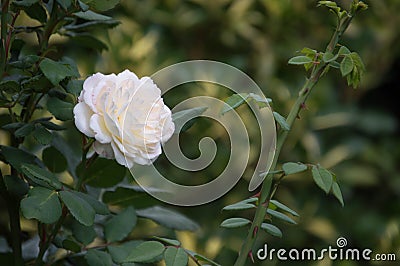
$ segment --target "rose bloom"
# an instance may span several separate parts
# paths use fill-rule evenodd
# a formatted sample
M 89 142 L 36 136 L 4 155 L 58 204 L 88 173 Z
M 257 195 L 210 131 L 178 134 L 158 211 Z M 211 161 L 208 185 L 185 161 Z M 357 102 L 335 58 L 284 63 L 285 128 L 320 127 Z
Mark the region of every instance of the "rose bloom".
M 161 144 L 165 142 L 172 136 L 175 127 L 172 121 L 170 109 L 164 104 L 160 90 L 149 77 L 138 78 L 133 72 L 126 70 L 117 75 L 113 74 L 107 75 L 97 73 L 87 78 L 83 85 L 83 89 L 78 99 L 78 103 L 74 108 L 75 125 L 86 136 L 96 138 L 93 147 L 95 152 L 104 158 L 115 159 L 120 164 L 130 168 L 136 163 L 143 165 L 151 164 L 161 153 Z

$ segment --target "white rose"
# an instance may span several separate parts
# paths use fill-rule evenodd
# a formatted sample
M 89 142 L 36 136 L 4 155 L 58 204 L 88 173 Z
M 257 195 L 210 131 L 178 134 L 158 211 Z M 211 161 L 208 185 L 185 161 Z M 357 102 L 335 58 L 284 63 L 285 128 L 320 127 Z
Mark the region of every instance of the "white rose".
M 165 142 L 172 136 L 175 127 L 172 121 L 170 109 L 164 104 L 160 90 L 149 77 L 138 78 L 133 72 L 126 70 L 118 75 L 113 74 L 107 75 L 97 73 L 87 78 L 83 85 L 83 89 L 78 99 L 79 103 L 74 108 L 75 124 L 80 131 L 89 137 L 95 137 L 93 148 L 100 156 L 112 159 L 115 158 L 118 163 L 129 168 L 135 163 L 143 165 L 150 164 L 162 153 L 161 144 Z

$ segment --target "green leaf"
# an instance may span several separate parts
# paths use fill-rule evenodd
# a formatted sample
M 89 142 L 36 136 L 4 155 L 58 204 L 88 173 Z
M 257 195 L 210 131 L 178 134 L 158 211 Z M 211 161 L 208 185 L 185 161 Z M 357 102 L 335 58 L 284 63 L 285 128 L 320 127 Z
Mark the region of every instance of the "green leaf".
M 57 87 L 53 88 L 48 91 L 48 96 L 49 94 L 50 98 L 57 98 L 63 101 L 73 104 L 75 104 L 76 99 L 74 98 L 76 97 L 71 94 L 64 91 L 66 90 L 61 89 L 61 87 Z
M 57 1 L 64 10 L 66 10 L 70 7 L 72 3 L 71 0 L 57 0 Z
M 194 253 L 192 252 L 194 257 L 197 259 L 197 260 L 206 262 L 213 266 L 221 266 L 221 265 L 204 256 L 200 254 Z M 188 252 L 187 249 L 186 251 Z
M 58 119 L 64 121 L 73 119 L 73 113 L 72 111 L 74 106 L 71 103 L 63 101 L 55 97 L 52 97 L 48 99 L 47 103 L 47 107 L 50 112 Z
M 54 173 L 59 173 L 65 171 L 67 167 L 67 161 L 61 152 L 51 146 L 46 148 L 42 151 L 42 159 L 44 163 L 49 170 Z
M 173 239 L 165 238 L 154 236 L 153 238 L 162 242 L 173 246 L 177 246 L 177 247 L 181 246 L 181 243 L 177 240 Z
M 15 80 L 4 80 L 0 82 L 0 90 L 4 91 L 5 92 L 12 93 L 17 92 L 21 89 L 20 88 L 19 82 L 18 82 Z
M 66 140 L 58 134 L 56 133 L 58 132 L 53 132 L 53 139 L 51 145 L 51 146 L 55 148 L 63 154 L 67 161 L 68 165 L 68 170 L 69 172 L 73 177 L 77 178 L 77 176 L 75 171 L 80 161 L 81 156 L 78 152 L 77 154 L 73 148 L 72 148 L 70 143 L 66 142 Z
M 222 107 L 221 114 L 223 114 L 238 107 L 242 104 L 247 101 L 255 101 L 259 107 L 260 108 L 266 107 L 272 100 L 268 98 L 266 98 L 257 94 L 251 93 L 241 93 L 237 94 L 234 94 L 227 98 L 225 101 L 226 104 Z
M 57 192 L 41 187 L 33 187 L 29 192 L 27 197 L 21 201 L 21 211 L 25 218 L 30 219 L 36 219 L 43 223 L 49 224 L 53 223 L 57 221 L 61 215 L 61 205 L 57 196 Z
M 253 204 L 247 203 L 239 203 L 241 202 L 233 204 L 232 204 L 224 207 L 222 210 L 241 210 L 254 208 L 257 207 Z
M 92 225 L 94 221 L 95 213 L 94 209 L 91 207 L 89 203 L 88 203 L 80 197 L 72 192 L 68 191 L 60 191 L 59 193 L 60 197 L 72 215 L 77 221 L 86 226 L 90 226 Z
M 363 72 L 365 71 L 365 66 L 361 58 L 358 53 L 352 52 L 350 55 L 350 56 L 352 59 L 354 63 L 355 67 Z
M 159 256 L 163 253 L 165 249 L 164 245 L 159 242 L 155 241 L 146 241 L 133 248 L 127 257 L 124 261 L 125 262 L 147 262 Z
M 49 130 L 54 130 L 58 131 L 66 129 L 65 127 L 61 126 L 49 121 L 39 121 L 38 123 L 42 124 L 41 125 Z
M 165 250 L 164 254 L 164 258 L 166 265 L 167 266 L 186 266 L 188 263 L 188 256 L 184 249 L 180 248 L 173 247 L 169 247 Z
M 89 36 L 84 34 L 87 32 L 94 30 L 97 30 L 109 28 L 113 28 L 121 23 L 115 20 L 97 20 L 95 21 L 88 21 L 83 23 L 75 24 L 73 23 L 66 25 L 63 27 L 65 31 L 67 36 L 75 37 L 80 36 Z M 85 45 L 87 44 L 80 44 L 80 46 Z
M 323 168 L 318 165 L 313 165 L 312 170 L 311 170 L 314 181 L 323 191 L 328 194 L 331 189 L 333 181 L 333 179 L 332 175 L 329 171 L 324 168 Z
M 52 133 L 47 130 L 46 128 L 39 124 L 38 123 L 35 127 L 35 129 L 32 134 L 36 141 L 41 144 L 43 145 L 47 145 L 51 143 L 52 139 Z
M 224 220 L 220 225 L 221 227 L 228 228 L 233 228 L 242 227 L 251 223 L 251 221 L 247 219 L 243 218 L 231 218 Z
M 17 122 L 13 123 L 6 123 L 2 126 L 2 130 L 3 129 L 10 131 L 16 130 L 25 125 L 25 123 L 20 122 Z
M 315 164 L 312 168 L 312 175 L 315 182 L 319 187 L 327 193 L 330 191 L 332 186 L 333 180 L 332 174 L 327 170 L 319 166 L 315 166 Z
M 40 1 L 38 0 L 14 0 L 12 3 L 19 6 L 23 6 L 27 7 L 32 5 Z
M 47 19 L 47 15 L 45 9 L 42 4 L 38 3 L 36 3 L 28 7 L 24 7 L 23 9 L 29 17 L 30 17 L 39 21 L 40 22 L 45 23 Z
M 105 191 L 102 197 L 102 201 L 106 203 L 106 204 L 122 206 L 127 206 L 132 205 L 137 209 L 141 208 L 145 208 L 157 204 L 157 200 L 152 197 L 141 188 L 137 186 L 129 186 L 125 187 L 119 186 L 121 187 L 114 188 L 113 190 Z
M 133 241 L 124 242 L 123 244 L 116 246 L 109 245 L 107 248 L 109 253 L 111 256 L 113 261 L 118 264 L 125 265 L 124 261 L 130 253 L 132 249 L 139 245 L 140 244 L 144 242 L 142 241 L 133 240 Z
M 104 233 L 105 237 L 108 242 L 113 242 L 122 240 L 129 235 L 129 234 L 136 225 L 137 219 L 135 211 L 133 207 L 128 207 L 117 215 L 113 217 L 105 223 L 104 228 Z
M 340 65 L 337 61 L 333 61 L 329 63 L 329 66 L 337 69 L 340 69 Z
M 287 62 L 290 64 L 297 65 L 301 65 L 311 63 L 313 61 L 310 57 L 306 56 L 297 56 L 292 58 Z
M 306 47 L 305 47 L 300 51 L 303 55 L 304 53 L 307 57 L 312 58 L 316 55 L 317 51 L 313 49 Z
M 94 0 L 90 1 L 82 1 L 95 9 L 101 11 L 106 11 L 115 7 L 120 1 L 121 0 Z
M 273 112 L 273 115 L 276 121 L 280 126 L 283 130 L 288 131 L 290 130 L 290 126 L 289 125 L 286 121 L 286 120 L 283 116 L 276 112 Z
M 93 0 L 78 0 L 79 5 L 82 11 L 85 11 L 89 10 L 89 6 L 86 4 L 88 3 L 92 1 Z
M 181 214 L 172 210 L 159 206 L 156 206 L 144 209 L 135 211 L 139 217 L 148 218 L 161 225 L 171 229 L 180 230 L 194 231 L 199 228 L 198 224 Z
M 257 94 L 251 93 L 249 93 L 247 101 L 251 100 L 256 102 L 259 108 L 267 107 L 270 102 L 272 102 L 272 99 L 268 98 L 266 98 Z
M 89 266 L 112 266 L 112 261 L 111 256 L 107 253 L 106 252 L 93 249 L 89 249 L 85 256 L 85 258 Z
M 297 224 L 293 219 L 282 213 L 271 209 L 267 209 L 267 213 L 274 217 L 282 220 L 292 224 Z
M 284 163 L 282 166 L 282 168 L 285 173 L 285 175 L 287 175 L 299 173 L 304 171 L 307 170 L 307 166 L 304 164 L 300 163 L 288 162 L 289 163 Z
M 93 226 L 85 226 L 75 220 L 73 220 L 72 227 L 72 231 L 74 238 L 84 245 L 86 246 L 93 242 L 97 235 L 95 230 L 94 230 Z
M 44 186 L 51 189 L 58 189 L 58 190 L 62 188 L 62 184 L 54 174 L 38 166 L 31 164 L 23 164 L 21 167 L 21 171 L 33 182 L 41 186 Z
M 90 206 L 94 209 L 96 213 L 102 215 L 106 215 L 110 213 L 108 208 L 107 205 L 93 197 L 88 194 L 82 193 L 83 192 L 74 191 L 73 193 L 77 196 L 81 198 L 85 201 L 90 204 Z
M 331 1 L 319 1 L 318 4 L 319 2 L 318 6 L 323 6 L 321 5 L 325 6 L 331 10 L 329 11 L 331 11 L 339 16 L 341 11 L 341 8 L 337 6 L 337 4 L 335 2 Z
M 73 66 L 67 63 L 63 62 L 57 62 L 52 60 L 48 58 L 45 58 L 39 65 L 40 68 L 43 73 L 50 82 L 55 86 L 59 84 L 59 82 L 63 80 L 68 77 L 79 77 L 79 73 L 77 73 L 76 68 Z
M 35 55 L 27 54 L 29 55 L 21 56 L 18 59 L 18 61 L 11 62 L 10 65 L 16 68 L 23 69 L 27 69 L 31 67 L 39 61 L 40 57 L 36 55 Z M 33 76 L 32 78 L 39 77 L 37 76 Z M 16 81 L 13 80 L 9 80 L 14 82 Z M 17 84 L 14 84 L 14 85 L 15 86 Z M 15 83 L 17 83 L 18 85 L 18 82 Z M 25 82 L 24 80 L 23 82 Z M 12 83 L 11 85 L 13 85 Z M 17 91 L 16 89 L 15 91 Z
M 34 124 L 28 123 L 17 129 L 14 134 L 16 138 L 25 137 L 32 133 L 35 128 Z
M 354 63 L 352 57 L 348 55 L 346 55 L 343 59 L 341 63 L 340 64 L 340 69 L 342 76 L 347 76 L 352 71 L 354 67 Z
M 333 61 L 337 59 L 338 57 L 338 55 L 334 55 L 334 54 L 330 52 L 325 52 L 327 53 L 324 53 L 323 57 L 323 61 L 326 63 L 332 62 Z
M 318 1 L 318 6 L 325 5 L 323 6 L 332 7 L 337 7 L 337 4 L 335 2 L 331 1 Z
M 36 156 L 30 153 L 23 150 L 8 146 L 1 146 L 0 144 L 1 153 L 9 164 L 20 172 L 23 170 L 21 168 L 23 164 L 30 163 L 28 164 L 34 163 L 37 158 L 36 157 Z
M 353 52 L 349 55 L 353 61 L 354 65 L 354 67 L 350 75 L 347 76 L 347 80 L 348 84 L 349 85 L 353 86 L 355 88 L 358 86 L 365 71 L 365 67 L 362 61 L 362 60 L 358 54 Z
M 74 35 L 72 34 L 68 34 L 72 37 L 71 40 L 83 48 L 86 48 L 100 53 L 104 50 L 108 50 L 108 46 L 102 41 L 97 38 L 96 38 L 91 35 L 79 34 Z M 81 81 L 83 84 L 83 80 L 71 80 L 74 81 Z M 74 93 L 77 97 L 79 94 L 77 95 Z M 82 87 L 79 88 L 82 89 Z M 68 86 L 67 89 L 68 91 Z
M 83 88 L 83 85 L 84 81 L 82 80 L 70 80 L 67 85 L 66 87 L 66 91 L 69 93 L 73 94 L 76 97 L 78 97 Z
M 189 129 L 193 124 L 191 120 L 197 117 L 198 117 L 206 111 L 208 107 L 196 107 L 194 108 L 188 109 L 176 112 L 177 113 L 172 114 L 172 119 L 175 125 L 175 129 L 174 133 L 176 134 L 182 131 L 185 131 Z
M 24 180 L 17 176 L 9 175 L 5 175 L 4 177 L 4 181 L 7 191 L 13 195 L 17 196 L 18 197 L 22 197 L 27 194 L 29 190 L 29 186 Z
M 73 15 L 82 19 L 89 20 L 95 20 L 93 21 L 100 20 L 109 20 L 113 19 L 111 17 L 96 13 L 90 10 L 86 11 L 82 11 L 74 13 Z
M 275 236 L 281 238 L 282 236 L 282 234 L 281 230 L 277 227 L 271 224 L 266 223 L 262 223 L 261 226 L 262 229 L 265 230 L 265 231 L 273 236 Z
M 252 197 L 241 201 L 240 203 L 251 203 L 259 201 L 258 200 L 258 198 L 256 197 Z
M 115 160 L 111 160 L 103 158 L 97 158 L 94 162 L 89 169 L 88 169 L 83 173 L 83 165 L 78 166 L 78 176 L 81 176 L 81 178 L 84 178 L 85 183 L 93 187 L 100 187 L 105 188 L 114 186 L 121 182 L 125 176 L 126 172 L 126 168 L 123 166 L 118 164 Z
M 223 114 L 238 107 L 245 102 L 249 95 L 248 93 L 240 93 L 238 94 L 234 94 L 227 98 L 225 101 L 226 104 L 223 107 L 221 111 L 221 114 Z
M 341 56 L 350 54 L 352 52 L 345 46 L 341 46 L 338 52 L 338 55 Z
M 337 182 L 333 182 L 332 187 L 332 191 L 334 196 L 338 199 L 342 206 L 343 208 L 344 206 L 344 202 L 341 190 Z
M 285 205 L 280 202 L 276 200 L 270 200 L 270 203 L 274 205 L 278 208 L 287 212 L 293 215 L 293 216 L 297 216 L 298 218 L 299 214 L 297 212 L 291 209 Z
M 67 250 L 71 251 L 75 253 L 77 253 L 81 251 L 81 246 L 70 236 L 68 237 L 62 241 L 62 247 Z

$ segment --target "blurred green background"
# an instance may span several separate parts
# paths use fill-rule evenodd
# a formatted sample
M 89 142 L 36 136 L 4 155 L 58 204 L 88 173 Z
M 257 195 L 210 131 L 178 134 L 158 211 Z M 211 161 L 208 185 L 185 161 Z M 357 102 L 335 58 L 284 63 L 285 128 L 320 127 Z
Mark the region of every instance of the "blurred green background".
M 285 178 L 276 195 L 277 199 L 296 210 L 300 215 L 297 227 L 274 221 L 285 235 L 280 239 L 261 233 L 257 246 L 267 243 L 270 248 L 313 248 L 320 249 L 336 245 L 336 239 L 341 236 L 347 238 L 349 247 L 370 248 L 376 253 L 395 253 L 400 261 L 400 110 L 398 106 L 400 95 L 400 2 L 396 0 L 367 1 L 371 8 L 359 15 L 341 42 L 352 50 L 359 52 L 365 63 L 367 70 L 361 85 L 357 90 L 349 88 L 338 72 L 333 70 L 319 83 L 292 131 L 281 155 L 281 162 L 296 161 L 319 164 L 335 172 L 342 188 L 345 201 L 344 209 L 332 196 L 327 196 L 313 183 L 310 172 Z M 96 31 L 97 36 L 108 48 L 99 43 L 87 43 L 86 49 L 76 44 L 80 40 L 56 38 L 52 41 L 62 43 L 68 56 L 77 60 L 83 78 L 95 72 L 117 73 L 127 68 L 141 76 L 148 76 L 168 65 L 191 59 L 209 59 L 224 62 L 240 69 L 253 78 L 268 97 L 273 99 L 272 108 L 286 116 L 306 75 L 302 68 L 288 65 L 287 61 L 305 46 L 323 51 L 335 26 L 335 16 L 323 8 L 316 8 L 317 1 L 275 0 L 193 0 L 189 1 L 177 0 L 123 0 L 119 7 L 107 13 L 122 23 L 111 31 Z M 221 212 L 222 207 L 253 195 L 247 191 L 247 180 L 242 180 L 227 195 L 209 204 L 192 208 L 174 207 L 200 223 L 201 230 L 194 233 L 181 232 L 176 234 L 186 248 L 193 249 L 225 265 L 232 265 L 246 232 L 246 228 L 231 230 L 219 228 L 219 223 L 233 215 L 252 218 L 253 211 L 233 213 Z M 185 154 L 194 157 L 198 155 L 197 140 L 206 133 L 212 135 L 218 124 L 201 121 L 180 137 Z M 222 150 L 212 168 L 195 176 L 218 174 L 226 162 L 224 155 L 226 136 L 218 137 L 217 142 Z M 268 265 L 368 265 L 364 262 L 275 262 Z M 156 225 L 144 225 L 134 230 L 137 237 L 168 233 Z M 165 96 L 165 102 L 172 108 L 176 102 L 189 96 L 180 91 Z M 161 158 L 158 166 L 165 174 L 177 171 Z M 371 265 L 399 265 L 387 263 L 371 262 Z M 230 95 L 225 92 L 216 95 L 223 99 Z M 338 1 L 346 6 L 350 1 Z M 266 265 L 258 260 L 255 265 Z

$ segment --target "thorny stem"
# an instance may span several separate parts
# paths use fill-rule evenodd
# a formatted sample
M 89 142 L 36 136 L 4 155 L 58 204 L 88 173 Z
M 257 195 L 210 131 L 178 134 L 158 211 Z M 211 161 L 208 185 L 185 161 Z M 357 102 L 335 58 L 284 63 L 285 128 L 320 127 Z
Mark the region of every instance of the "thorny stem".
M 8 14 L 9 4 L 9 0 L 2 0 L 1 3 L 1 15 L 2 13 L 1 20 L 1 26 L 0 33 L 1 37 L 0 50 L 1 55 L 0 64 L 0 78 L 2 78 L 4 73 L 7 60 L 6 55 L 7 51 L 6 50 L 7 28 L 8 24 L 7 21 L 7 15 L 4 14 Z
M 59 21 L 57 17 L 57 10 L 58 6 L 57 3 L 53 2 L 52 10 L 51 11 L 49 20 L 48 20 L 46 25 L 45 25 L 43 34 L 41 40 L 39 37 L 40 47 L 40 52 L 42 55 L 45 54 L 48 47 L 49 41 L 51 36 L 56 28 Z
M 13 253 L 14 263 L 15 266 L 21 266 L 25 264 L 22 257 L 21 238 L 21 234 L 20 215 L 19 210 L 20 204 L 20 200 L 16 198 L 7 191 L 4 181 L 3 176 L 0 171 L 0 186 L 1 194 L 7 204 L 11 232 Z M 8 33 L 7 13 L 8 15 L 10 0 L 1 0 L 1 12 L 0 41 L 0 79 L 2 79 L 4 74 L 8 58 L 8 53 L 11 40 L 12 29 Z M 18 15 L 18 13 L 13 16 L 11 27 L 12 27 Z M 12 144 L 18 145 L 13 138 Z
M 21 229 L 20 224 L 19 207 L 20 203 L 19 199 L 17 199 L 7 191 L 3 176 L 0 169 L 0 193 L 4 200 L 6 201 L 7 205 L 10 222 L 11 236 L 11 241 L 13 250 L 14 264 L 16 266 L 20 266 L 24 265 L 22 256 L 21 241 Z
M 48 238 L 44 241 L 40 243 L 40 247 L 38 256 L 36 259 L 34 266 L 39 266 L 43 265 L 43 258 L 45 254 L 45 253 L 55 238 L 61 227 L 68 213 L 66 208 L 64 207 L 63 207 L 61 216 L 53 228 L 52 232 L 51 233 Z
M 35 262 L 34 266 L 39 266 L 43 265 L 43 257 L 45 253 L 56 236 L 62 225 L 68 213 L 67 209 L 64 206 L 61 217 L 58 220 L 56 224 L 53 228 L 49 237 L 42 242 L 40 246 L 39 254 Z M 93 157 L 88 161 L 86 157 L 87 153 L 89 149 L 92 144 L 92 142 L 87 143 L 86 140 L 85 136 L 82 135 L 82 161 L 85 166 L 88 167 L 87 163 L 89 164 L 93 162 L 97 157 Z M 79 191 L 82 187 L 83 181 L 83 177 L 79 177 L 76 184 L 75 185 L 75 190 Z
M 258 204 L 253 221 L 246 237 L 234 266 L 244 266 L 248 258 L 252 251 L 257 235 L 253 233 L 255 229 L 260 227 L 265 218 L 268 205 L 272 195 L 273 173 L 276 168 L 281 150 L 289 134 L 290 130 L 286 131 L 281 129 L 279 133 L 274 158 L 271 167 L 271 171 L 266 176 L 261 189 Z M 291 109 L 286 121 L 290 128 L 292 128 L 295 121 L 315 85 L 317 84 L 328 65 L 327 63 L 319 62 L 317 63 L 312 70 L 310 75 L 306 80 L 300 91 L 297 99 Z M 343 19 L 339 19 L 337 27 L 325 51 L 333 52 L 337 45 L 341 37 L 348 27 L 355 14 L 350 12 Z M 358 1 L 354 0 L 352 6 L 357 5 Z

